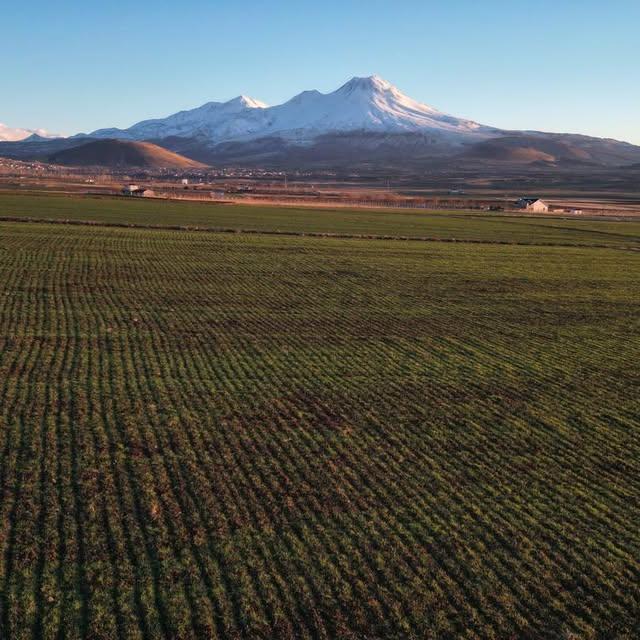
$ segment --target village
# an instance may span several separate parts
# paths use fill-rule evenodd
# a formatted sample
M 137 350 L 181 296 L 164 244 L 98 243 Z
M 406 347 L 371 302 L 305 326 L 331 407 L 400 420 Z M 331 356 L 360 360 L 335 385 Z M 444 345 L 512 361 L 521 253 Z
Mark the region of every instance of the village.
M 358 207 L 396 209 L 419 209 L 477 211 L 491 212 L 497 215 L 550 215 L 572 217 L 608 217 L 627 218 L 640 216 L 640 197 L 635 191 L 605 192 L 600 190 L 576 194 L 574 190 L 540 182 L 536 188 L 519 193 L 513 188 L 489 188 L 466 179 L 465 175 L 408 177 L 391 179 L 383 175 L 340 174 L 334 171 L 305 172 L 223 168 L 181 171 L 171 169 L 150 171 L 130 168 L 118 170 L 92 167 L 68 167 L 40 162 L 0 158 L 0 189 L 193 201 L 226 204 L 231 203 L 289 205 L 312 207 Z

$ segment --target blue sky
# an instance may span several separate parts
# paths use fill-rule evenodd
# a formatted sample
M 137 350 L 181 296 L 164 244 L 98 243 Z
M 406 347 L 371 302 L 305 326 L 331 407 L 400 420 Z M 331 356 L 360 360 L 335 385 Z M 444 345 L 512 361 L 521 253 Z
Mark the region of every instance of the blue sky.
M 58 2 L 5 0 L 0 7 L 0 121 L 14 127 L 44 128 L 69 134 L 105 126 L 126 126 L 145 118 L 162 116 L 212 100 L 226 100 L 243 93 L 275 105 L 306 89 L 333 90 L 352 76 L 378 74 L 415 98 L 458 116 L 501 127 L 574 132 L 618 138 L 640 144 L 640 0 L 528 0 L 452 0 L 439 2 L 406 0 L 324 0 L 164 1 Z

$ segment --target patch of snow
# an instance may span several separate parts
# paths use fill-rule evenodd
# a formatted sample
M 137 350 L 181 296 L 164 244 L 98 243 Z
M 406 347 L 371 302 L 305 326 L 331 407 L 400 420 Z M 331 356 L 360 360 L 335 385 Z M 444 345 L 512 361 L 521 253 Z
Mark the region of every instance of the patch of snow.
M 63 136 L 50 133 L 44 129 L 34 129 L 12 128 L 0 122 L 0 141 L 19 141 L 24 140 L 34 135 L 43 138 L 58 138 Z

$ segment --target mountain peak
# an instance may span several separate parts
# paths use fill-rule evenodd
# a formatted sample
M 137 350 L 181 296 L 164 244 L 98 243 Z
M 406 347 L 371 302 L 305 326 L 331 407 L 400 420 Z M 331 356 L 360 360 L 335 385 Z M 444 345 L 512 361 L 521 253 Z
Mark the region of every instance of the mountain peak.
M 32 134 L 23 140 L 23 141 L 28 142 L 34 142 L 45 141 L 51 139 L 50 137 L 44 136 L 37 133 L 32 133 Z
M 255 109 L 253 108 L 261 109 L 268 108 L 268 105 L 265 103 L 245 95 L 240 95 L 230 100 L 225 104 L 229 105 Z
M 377 75 L 373 75 L 365 77 L 354 77 L 337 90 L 340 91 L 352 91 L 356 90 L 369 91 L 382 91 L 395 90 L 395 87 L 390 83 Z

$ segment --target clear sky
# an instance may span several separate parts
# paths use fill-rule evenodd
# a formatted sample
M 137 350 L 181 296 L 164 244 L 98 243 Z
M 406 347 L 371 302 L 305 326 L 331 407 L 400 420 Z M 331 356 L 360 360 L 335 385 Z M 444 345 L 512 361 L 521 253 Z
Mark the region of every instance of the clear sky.
M 494 126 L 585 133 L 640 143 L 640 0 L 387 0 L 187 0 L 168 2 L 161 0 L 96 1 L 4 0 L 0 5 L 0 121 L 13 127 L 42 128 L 67 134 L 109 126 L 125 127 L 145 118 L 163 116 L 213 100 L 226 100 L 242 93 L 275 105 L 306 89 L 333 90 L 354 75 L 381 75 L 412 97 L 450 113 Z

